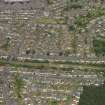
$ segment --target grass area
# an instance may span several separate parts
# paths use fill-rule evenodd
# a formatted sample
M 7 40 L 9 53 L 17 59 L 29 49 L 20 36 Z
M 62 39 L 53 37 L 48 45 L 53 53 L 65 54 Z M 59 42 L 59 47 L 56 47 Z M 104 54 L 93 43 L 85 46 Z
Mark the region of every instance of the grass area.
M 67 7 L 65 7 L 69 9 L 69 10 L 73 8 L 74 9 L 78 9 L 79 7 L 79 9 L 83 8 L 86 4 L 87 1 L 83 0 L 73 0 L 75 1 L 71 0 L 66 0 L 67 2 Z M 85 4 L 85 5 L 84 6 L 84 4 Z
M 69 96 L 67 96 L 65 101 L 61 100 L 62 101 L 50 100 L 48 101 L 48 105 L 70 105 L 71 97 Z
M 58 102 L 56 101 L 50 101 L 49 100 L 48 105 L 58 105 Z
M 22 78 L 20 77 L 19 73 L 16 73 L 16 76 L 15 74 L 13 84 L 15 95 L 16 93 L 16 97 L 17 97 L 20 104 L 21 105 L 23 105 L 22 96 L 21 92 L 22 94 L 22 90 L 24 86 L 24 82 Z
M 80 8 L 80 10 L 83 6 L 83 5 L 75 3 L 73 4 L 71 4 L 69 8 L 72 9 L 72 8 L 76 9 Z
M 6 39 L 3 45 L 1 47 L 0 45 L 1 49 L 4 49 L 6 52 L 10 47 L 10 38 L 6 38 Z
M 105 56 L 105 40 L 102 40 L 94 38 L 93 41 L 93 48 L 96 55 L 97 56 Z
M 80 100 L 79 105 L 104 105 L 105 103 L 105 83 L 104 85 L 96 87 L 97 86 L 84 86 L 83 92 L 80 97 Z
M 61 19 L 51 18 L 47 18 L 43 17 L 45 18 L 41 18 L 34 21 L 35 22 L 39 24 L 65 24 L 65 19 Z
M 47 0 L 47 2 L 49 5 L 53 4 L 53 0 Z
M 15 67 L 24 67 L 31 68 L 44 69 L 42 68 L 49 69 L 55 69 L 70 70 L 74 69 L 81 70 L 87 70 L 85 71 L 89 70 L 102 71 L 105 69 L 105 64 L 92 64 L 90 63 L 91 64 L 81 63 L 75 63 L 67 61 L 63 62 L 64 61 L 50 61 L 52 62 L 48 61 L 44 62 L 45 61 L 41 62 L 39 61 L 35 62 L 31 62 L 27 61 L 27 62 L 18 61 L 14 61 L 8 62 L 5 60 L 0 60 L 0 65 L 9 65 Z

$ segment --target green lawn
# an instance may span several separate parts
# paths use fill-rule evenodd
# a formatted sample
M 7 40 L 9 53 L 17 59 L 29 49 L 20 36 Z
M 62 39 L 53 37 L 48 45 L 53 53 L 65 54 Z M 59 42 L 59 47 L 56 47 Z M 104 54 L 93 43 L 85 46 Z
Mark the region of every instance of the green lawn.
M 32 22 L 35 22 L 39 24 L 65 24 L 65 19 L 61 19 L 51 18 L 47 18 L 43 17 L 45 18 L 41 18 L 34 21 Z
M 84 89 L 82 95 L 80 96 L 80 100 L 79 105 L 105 105 L 105 83 L 104 85 L 96 87 L 97 86 L 84 86 Z
M 53 62 L 47 61 L 49 62 L 45 61 L 46 62 L 42 61 L 44 62 L 36 61 L 38 62 L 33 61 L 35 62 L 27 61 L 24 62 L 20 61 L 16 61 L 14 60 L 10 62 L 8 62 L 5 60 L 0 60 L 0 64 L 1 66 L 5 65 L 9 65 L 15 67 L 23 67 L 34 68 L 43 69 L 43 68 L 47 69 L 51 68 L 49 69 L 58 69 L 67 70 L 71 70 L 77 68 L 79 71 L 79 69 L 82 70 L 91 70 L 95 71 L 93 70 L 98 71 L 104 71 L 105 67 L 105 64 L 98 64 L 84 63 L 77 63 L 73 62 L 75 63 L 68 61 L 64 61 L 66 62 L 60 61 L 51 61 Z
M 97 56 L 101 56 L 99 55 L 104 56 L 105 54 L 105 40 L 95 39 L 97 38 L 93 39 L 93 48 L 96 55 Z

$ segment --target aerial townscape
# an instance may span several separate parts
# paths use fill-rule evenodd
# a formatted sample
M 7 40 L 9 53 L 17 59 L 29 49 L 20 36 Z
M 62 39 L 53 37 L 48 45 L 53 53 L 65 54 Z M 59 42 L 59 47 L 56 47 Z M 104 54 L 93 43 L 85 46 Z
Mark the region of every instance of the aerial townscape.
M 0 0 L 0 105 L 105 105 L 105 0 Z

